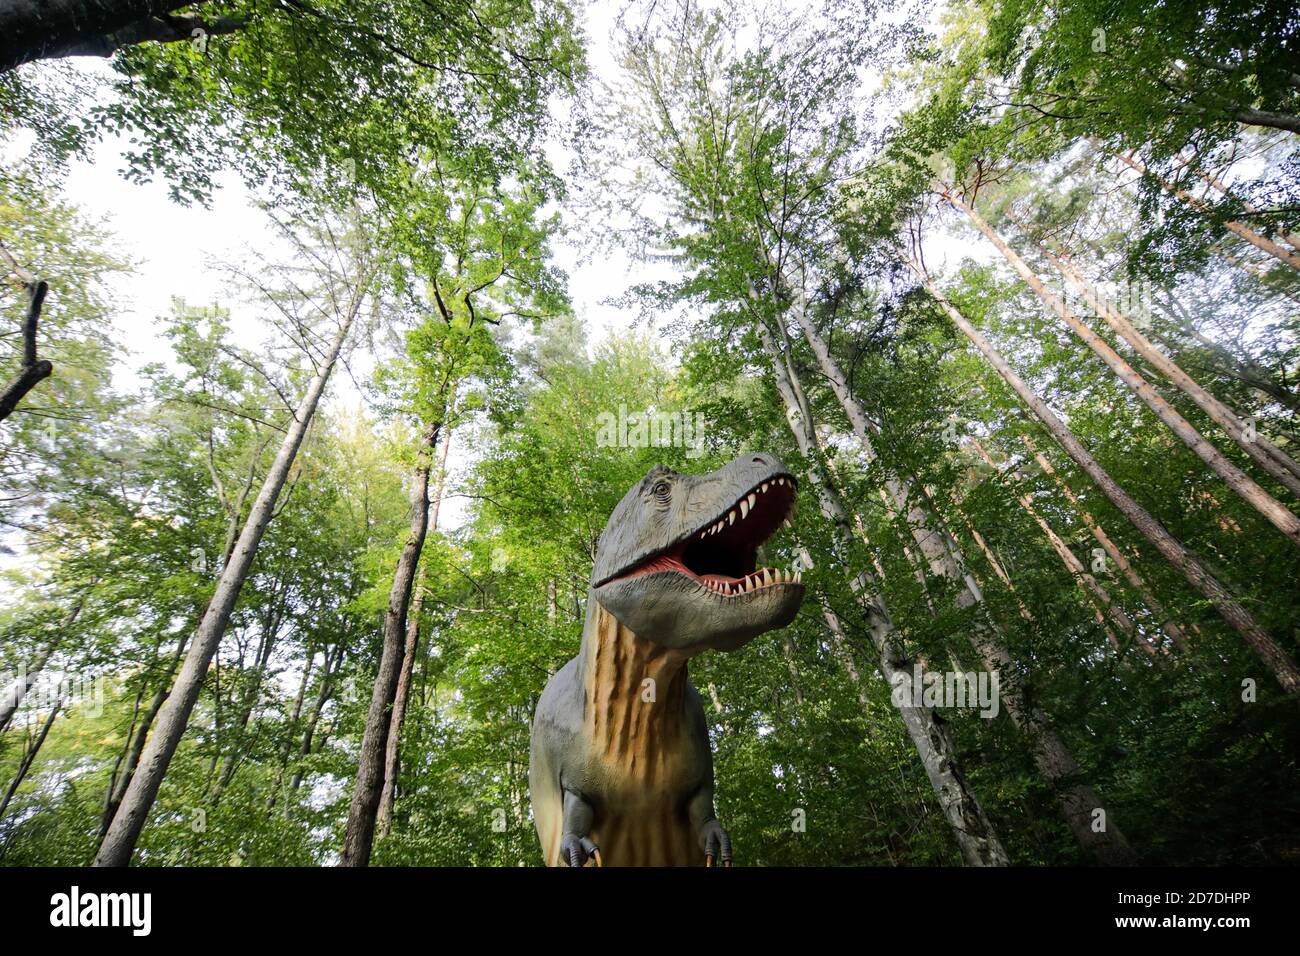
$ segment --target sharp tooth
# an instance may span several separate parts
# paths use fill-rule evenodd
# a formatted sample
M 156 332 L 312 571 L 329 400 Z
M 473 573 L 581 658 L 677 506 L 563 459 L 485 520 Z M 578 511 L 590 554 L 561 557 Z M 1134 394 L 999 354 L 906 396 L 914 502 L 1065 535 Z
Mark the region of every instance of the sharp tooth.
M 794 575 L 794 583 L 801 583 L 801 571 L 796 571 Z
M 789 518 L 787 517 L 783 519 L 783 526 L 788 529 L 792 528 L 793 526 Z
M 741 514 L 742 519 L 747 516 L 750 506 L 750 504 L 746 501 L 741 501 L 739 506 Z
M 764 584 L 769 585 L 773 583 L 773 577 L 771 569 L 764 569 L 763 574 Z
M 760 488 L 760 492 L 764 493 L 768 490 L 770 483 L 765 481 Z
M 734 524 L 736 518 L 736 514 L 734 510 L 728 513 L 728 518 L 727 520 L 729 525 Z
M 788 583 L 789 578 L 788 576 L 788 572 L 781 568 L 778 572 L 780 576 L 780 583 Z
M 750 508 L 754 507 L 756 500 L 756 496 L 753 492 L 748 495 L 748 504 Z

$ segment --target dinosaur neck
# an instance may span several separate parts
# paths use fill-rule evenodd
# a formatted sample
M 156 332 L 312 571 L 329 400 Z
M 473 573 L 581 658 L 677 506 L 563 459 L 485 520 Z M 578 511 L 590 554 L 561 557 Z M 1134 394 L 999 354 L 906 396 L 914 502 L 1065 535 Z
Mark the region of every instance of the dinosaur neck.
M 663 759 L 663 746 L 675 737 L 684 723 L 688 655 L 639 637 L 626 627 L 592 597 L 583 642 L 584 718 L 585 730 L 599 752 L 620 765 L 628 775 L 652 775 Z

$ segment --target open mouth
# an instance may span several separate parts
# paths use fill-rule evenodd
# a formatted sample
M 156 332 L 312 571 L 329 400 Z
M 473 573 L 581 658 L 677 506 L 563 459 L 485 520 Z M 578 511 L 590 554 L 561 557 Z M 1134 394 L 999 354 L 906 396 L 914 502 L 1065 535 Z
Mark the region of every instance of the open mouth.
M 783 523 L 787 524 L 797 492 L 794 476 L 783 474 L 765 480 L 738 498 L 731 506 L 670 548 L 611 580 L 623 580 L 654 573 L 671 571 L 687 575 L 706 589 L 725 597 L 733 597 L 755 593 L 770 588 L 801 584 L 801 572 L 757 567 L 757 550 Z

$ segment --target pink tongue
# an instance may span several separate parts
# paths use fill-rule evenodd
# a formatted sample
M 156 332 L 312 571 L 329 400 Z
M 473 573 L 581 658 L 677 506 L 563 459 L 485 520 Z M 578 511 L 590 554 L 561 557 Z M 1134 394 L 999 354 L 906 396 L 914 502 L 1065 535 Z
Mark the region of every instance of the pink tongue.
M 676 571 L 689 573 L 684 565 L 676 555 L 666 555 L 658 558 L 637 569 L 631 576 L 636 576 L 665 571 Z
M 715 584 L 734 584 L 744 580 L 750 575 L 739 577 L 733 577 L 715 574 L 694 575 L 690 572 L 676 555 L 666 555 L 658 558 L 637 569 L 631 577 L 666 571 L 678 571 L 707 582 Z

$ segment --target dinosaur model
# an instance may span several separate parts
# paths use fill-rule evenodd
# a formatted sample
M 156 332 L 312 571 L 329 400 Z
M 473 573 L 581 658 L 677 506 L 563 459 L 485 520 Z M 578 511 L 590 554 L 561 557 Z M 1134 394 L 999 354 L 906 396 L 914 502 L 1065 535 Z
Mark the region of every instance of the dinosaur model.
M 748 453 L 709 475 L 687 476 L 658 465 L 617 504 L 598 542 L 580 652 L 549 680 L 538 703 L 532 727 L 529 784 L 535 823 L 547 865 L 731 865 L 730 839 L 714 815 L 712 761 L 703 707 L 687 676 L 687 661 L 708 648 L 735 651 L 763 632 L 788 625 L 796 615 L 805 591 L 798 572 L 756 567 L 758 549 L 788 517 L 796 495 L 796 481 L 779 459 L 767 453 Z

